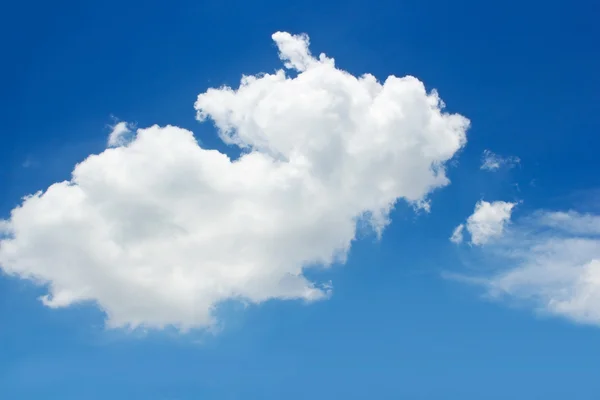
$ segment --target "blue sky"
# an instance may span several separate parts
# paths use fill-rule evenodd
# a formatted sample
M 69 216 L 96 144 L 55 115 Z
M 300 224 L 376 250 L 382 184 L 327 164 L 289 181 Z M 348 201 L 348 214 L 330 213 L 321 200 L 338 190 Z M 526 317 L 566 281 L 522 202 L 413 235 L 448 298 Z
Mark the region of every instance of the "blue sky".
M 485 2 L 278 2 L 124 2 L 7 4 L 2 24 L 2 145 L 0 149 L 0 218 L 10 221 L 3 245 L 12 238 L 25 249 L 13 257 L 0 254 L 0 397 L 24 399 L 227 399 L 250 398 L 275 399 L 335 398 L 502 399 L 594 399 L 600 391 L 600 284 L 596 282 L 600 247 L 599 121 L 600 56 L 594 50 L 600 33 L 595 20 L 600 8 L 594 1 L 510 1 L 492 5 Z M 270 286 L 270 277 L 233 289 L 249 300 L 245 306 L 227 297 L 218 303 L 216 335 L 199 328 L 186 333 L 173 328 L 111 329 L 101 307 L 113 310 L 115 323 L 205 322 L 200 315 L 186 320 L 187 310 L 156 296 L 141 301 L 156 302 L 157 317 L 127 306 L 139 299 L 125 290 L 114 301 L 105 293 L 49 308 L 37 299 L 49 290 L 26 277 L 29 272 L 63 284 L 81 270 L 65 270 L 52 242 L 39 259 L 36 247 L 25 246 L 43 217 L 54 215 L 54 208 L 31 209 L 31 222 L 11 219 L 11 211 L 28 195 L 70 178 L 75 164 L 104 151 L 113 126 L 124 121 L 130 129 L 172 125 L 192 131 L 202 146 L 238 158 L 239 148 L 225 145 L 210 121 L 199 123 L 194 105 L 198 95 L 225 84 L 237 88 L 242 74 L 272 73 L 283 66 L 271 36 L 276 31 L 310 35 L 310 51 L 334 58 L 336 67 L 357 76 L 368 72 L 383 82 L 389 75 L 413 75 L 440 95 L 448 111 L 470 119 L 465 146 L 453 151 L 445 173 L 452 183 L 429 192 L 415 184 L 430 201 L 431 211 L 416 210 L 399 200 L 379 241 L 372 233 L 358 233 L 344 262 L 304 271 L 309 282 L 332 283 L 333 292 L 317 302 L 307 294 Z M 371 211 L 370 198 L 355 190 L 357 209 L 331 188 L 316 200 L 338 198 L 323 210 Z M 290 243 L 269 242 L 301 261 L 322 253 L 300 253 L 301 243 L 292 231 Z M 423 173 L 418 182 L 433 178 L 418 169 L 429 162 L 410 152 L 395 160 Z M 510 161 L 491 171 L 480 168 L 485 149 Z M 67 220 L 53 224 L 57 237 L 75 232 Z M 464 224 L 465 240 L 457 245 L 448 239 L 457 225 Z M 207 96 L 201 108 L 219 119 L 215 98 Z M 497 213 L 500 200 L 515 205 L 507 216 Z M 477 214 L 476 203 L 488 201 L 490 214 Z M 249 259 L 273 261 L 273 249 Z M 284 237 L 294 222 L 286 219 L 278 231 Z M 96 278 L 84 282 L 102 281 L 104 269 L 91 270 Z M 453 137 L 448 129 L 431 144 Z M 157 155 L 155 175 L 166 169 Z M 551 243 L 557 245 L 543 254 L 537 250 Z M 474 244 L 478 233 L 486 239 L 485 245 Z M 418 122 L 413 137 L 422 138 Z M 398 185 L 409 178 L 399 173 Z M 330 131 L 314 124 L 320 134 Z M 315 232 L 330 231 L 321 224 Z M 289 294 L 297 300 L 279 300 Z

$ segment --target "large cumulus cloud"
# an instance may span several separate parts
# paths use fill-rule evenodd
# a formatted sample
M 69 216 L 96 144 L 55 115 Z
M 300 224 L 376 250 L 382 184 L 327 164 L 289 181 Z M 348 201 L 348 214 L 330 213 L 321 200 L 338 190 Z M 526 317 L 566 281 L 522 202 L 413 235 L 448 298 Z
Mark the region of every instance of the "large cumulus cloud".
M 236 299 L 257 303 L 270 299 L 321 300 L 329 295 L 330 285 L 310 282 L 302 273 L 306 267 L 343 262 L 355 235 L 357 219 L 366 220 L 379 235 L 385 229 L 393 206 L 400 198 L 417 207 L 428 207 L 428 193 L 449 183 L 443 166 L 466 142 L 467 118 L 443 112 L 443 104 L 435 91 L 427 92 L 422 82 L 413 77 L 389 77 L 382 83 L 370 74 L 356 77 L 335 67 L 334 60 L 324 55 L 313 57 L 309 51 L 308 37 L 279 32 L 272 35 L 286 68 L 294 71 L 291 77 L 284 70 L 242 78 L 239 88 L 213 88 L 199 95 L 195 106 L 199 121 L 212 120 L 224 142 L 243 148 L 243 155 L 234 160 L 219 152 L 201 147 L 190 131 L 173 126 L 154 126 L 131 132 L 126 124 L 116 126 L 107 149 L 76 164 L 70 180 L 53 184 L 44 191 L 27 197 L 1 225 L 5 236 L 0 242 L 0 264 L 3 272 L 48 286 L 48 294 L 41 299 L 48 307 L 63 307 L 92 300 L 106 312 L 108 326 L 201 327 L 214 323 L 213 307 L 223 300 Z

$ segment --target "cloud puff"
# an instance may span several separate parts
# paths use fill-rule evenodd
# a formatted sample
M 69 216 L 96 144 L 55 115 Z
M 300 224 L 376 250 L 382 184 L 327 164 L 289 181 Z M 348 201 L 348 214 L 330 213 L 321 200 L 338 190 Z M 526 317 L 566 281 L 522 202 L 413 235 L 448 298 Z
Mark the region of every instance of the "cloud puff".
M 503 234 L 505 226 L 510 220 L 512 211 L 516 203 L 497 201 L 491 203 L 484 201 L 480 201 L 476 204 L 474 213 L 467 219 L 466 227 L 471 236 L 471 243 L 475 245 L 482 245 L 495 238 L 499 238 Z
M 115 147 L 124 145 L 128 142 L 128 138 L 132 132 L 129 125 L 125 122 L 121 121 L 123 122 L 119 122 L 112 127 L 112 131 L 109 135 L 107 143 L 109 147 Z
M 427 92 L 422 82 L 413 77 L 389 77 L 381 84 L 372 74 L 356 77 L 335 67 L 334 60 L 323 55 L 315 59 L 308 50 L 308 37 L 279 32 L 273 35 L 285 66 L 298 72 L 293 78 L 283 71 L 243 77 L 239 88 L 212 88 L 199 95 L 195 105 L 199 121 L 213 120 L 223 141 L 240 147 L 244 153 L 234 161 L 218 151 L 201 148 L 190 131 L 172 126 L 137 129 L 130 141 L 90 156 L 75 167 L 70 181 L 54 183 L 47 190 L 27 197 L 3 224 L 10 235 L 0 242 L 0 265 L 5 272 L 49 286 L 43 301 L 48 307 L 64 307 L 89 300 L 98 304 L 106 313 L 109 327 L 174 325 L 182 329 L 212 325 L 215 305 L 232 298 L 257 303 L 272 299 L 302 299 L 309 301 L 327 298 L 330 286 L 312 283 L 302 274 L 306 267 L 343 262 L 355 236 L 357 220 L 366 221 L 380 234 L 389 222 L 389 213 L 399 198 L 416 205 L 426 204 L 428 193 L 449 183 L 443 166 L 465 143 L 469 121 L 460 115 L 445 113 L 437 92 Z M 119 123 L 109 144 L 116 145 L 128 126 Z
M 483 245 L 490 241 L 501 237 L 507 224 L 510 220 L 513 209 L 516 203 L 497 201 L 491 203 L 482 200 L 477 203 L 473 214 L 469 216 L 466 222 L 466 228 L 471 237 L 470 243 L 474 245 Z M 464 224 L 460 224 L 455 229 L 450 239 L 453 243 L 460 244 L 463 240 L 463 232 Z
M 515 225 L 502 241 L 488 249 L 497 263 L 503 266 L 496 273 L 480 281 L 488 288 L 490 294 L 497 298 L 517 299 L 529 304 L 538 311 L 562 316 L 577 322 L 600 325 L 600 216 L 592 214 L 582 214 L 575 211 L 563 212 L 538 211 L 531 216 L 523 219 Z
M 515 156 L 503 157 L 496 154 L 491 151 L 486 149 L 483 153 L 482 158 L 482 164 L 480 169 L 490 171 L 495 171 L 503 167 L 511 168 L 515 166 L 520 163 L 520 158 Z

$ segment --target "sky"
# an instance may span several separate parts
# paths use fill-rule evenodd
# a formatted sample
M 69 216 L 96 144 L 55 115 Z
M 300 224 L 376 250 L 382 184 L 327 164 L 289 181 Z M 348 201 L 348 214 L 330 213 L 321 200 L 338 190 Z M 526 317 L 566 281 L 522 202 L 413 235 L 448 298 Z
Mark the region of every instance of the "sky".
M 476 1 L 204 2 L 110 1 L 6 3 L 0 25 L 2 31 L 0 185 L 0 397 L 13 399 L 368 399 L 596 399 L 600 389 L 600 171 L 600 77 L 598 3 L 590 0 L 492 3 Z

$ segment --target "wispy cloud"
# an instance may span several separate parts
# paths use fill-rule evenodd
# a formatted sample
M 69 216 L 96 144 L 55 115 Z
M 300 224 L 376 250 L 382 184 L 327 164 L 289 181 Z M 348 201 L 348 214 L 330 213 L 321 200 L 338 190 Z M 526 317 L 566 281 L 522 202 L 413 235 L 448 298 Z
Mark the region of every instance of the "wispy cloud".
M 486 149 L 483 153 L 482 158 L 482 163 L 480 169 L 490 171 L 495 171 L 501 168 L 512 168 L 520 163 L 520 158 L 515 156 L 502 157 L 496 154 L 491 151 Z
M 450 238 L 450 241 L 456 244 L 459 244 L 463 242 L 464 237 L 463 232 L 464 228 L 464 224 L 459 224 L 454 230 Z
M 592 214 L 584 214 L 572 211 L 537 211 L 513 223 L 502 239 L 485 249 L 492 264 L 496 266 L 493 273 L 486 276 L 469 277 L 471 283 L 482 285 L 491 297 L 497 299 L 516 300 L 529 305 L 538 312 L 561 316 L 577 322 L 600 325 L 600 215 Z

